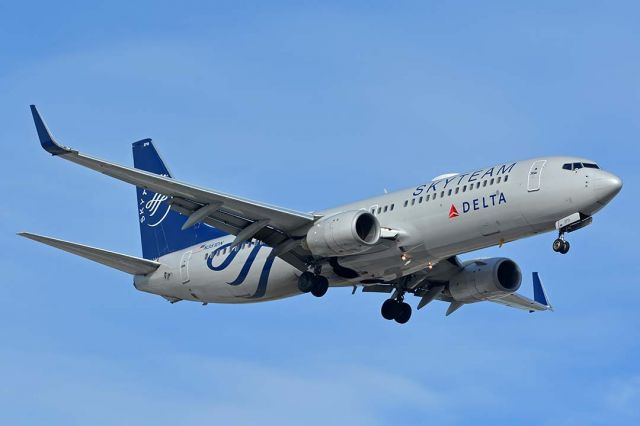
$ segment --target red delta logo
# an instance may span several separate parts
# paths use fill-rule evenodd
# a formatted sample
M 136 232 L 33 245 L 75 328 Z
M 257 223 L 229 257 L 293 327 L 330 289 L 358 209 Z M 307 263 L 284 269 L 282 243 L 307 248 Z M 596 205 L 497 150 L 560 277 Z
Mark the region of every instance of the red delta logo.
M 449 213 L 449 218 L 452 219 L 459 216 L 459 214 L 455 206 L 455 205 L 452 204 Z
M 488 196 L 484 196 L 480 198 L 476 198 L 469 201 L 462 202 L 462 213 L 464 214 L 468 213 L 472 211 L 476 211 L 501 205 L 507 203 L 507 199 L 503 192 L 499 194 L 492 194 Z M 449 218 L 451 219 L 461 216 L 454 204 L 452 204 L 449 211 Z

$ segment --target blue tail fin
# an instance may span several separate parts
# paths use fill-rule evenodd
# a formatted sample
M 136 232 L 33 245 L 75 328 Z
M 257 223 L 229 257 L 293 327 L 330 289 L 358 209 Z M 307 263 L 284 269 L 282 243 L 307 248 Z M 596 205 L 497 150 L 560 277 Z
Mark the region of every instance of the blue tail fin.
M 156 259 L 166 254 L 176 251 L 225 235 L 222 231 L 205 224 L 197 224 L 185 230 L 180 230 L 187 217 L 180 214 L 170 209 L 169 197 L 138 187 L 136 187 L 143 257 L 147 259 Z M 145 139 L 132 144 L 135 168 L 165 176 L 172 177 L 150 139 Z

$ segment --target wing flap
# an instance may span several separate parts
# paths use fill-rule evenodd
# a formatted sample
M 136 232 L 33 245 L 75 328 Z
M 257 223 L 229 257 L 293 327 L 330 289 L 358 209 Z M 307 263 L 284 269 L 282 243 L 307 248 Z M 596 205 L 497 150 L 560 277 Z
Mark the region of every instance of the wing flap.
M 161 264 L 153 261 L 110 251 L 89 246 L 71 242 L 26 232 L 17 234 L 24 237 L 59 249 L 91 260 L 133 275 L 146 275 L 156 270 Z

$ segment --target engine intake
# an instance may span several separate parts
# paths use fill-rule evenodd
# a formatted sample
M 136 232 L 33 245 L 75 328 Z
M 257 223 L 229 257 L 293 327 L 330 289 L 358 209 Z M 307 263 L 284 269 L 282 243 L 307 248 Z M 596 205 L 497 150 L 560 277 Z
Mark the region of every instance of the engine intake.
M 489 259 L 481 259 L 472 261 L 466 264 L 463 270 L 457 274 L 450 280 L 449 287 L 449 291 L 454 300 L 461 302 L 470 303 L 499 298 L 515 292 L 519 289 L 522 279 L 522 274 L 518 265 L 512 260 L 505 258 L 493 258 Z
M 355 210 L 338 213 L 318 220 L 308 232 L 306 238 L 306 244 L 313 255 L 327 257 L 352 255 L 362 253 L 380 240 L 380 225 L 377 218 L 372 214 L 363 210 Z

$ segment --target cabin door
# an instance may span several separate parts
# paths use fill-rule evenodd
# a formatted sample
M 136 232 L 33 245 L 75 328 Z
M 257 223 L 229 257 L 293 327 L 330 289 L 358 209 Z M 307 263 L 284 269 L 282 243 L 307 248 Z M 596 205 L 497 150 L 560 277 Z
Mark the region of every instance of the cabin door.
M 538 191 L 541 185 L 541 174 L 547 160 L 538 160 L 533 163 L 529 171 L 527 188 L 529 192 Z

